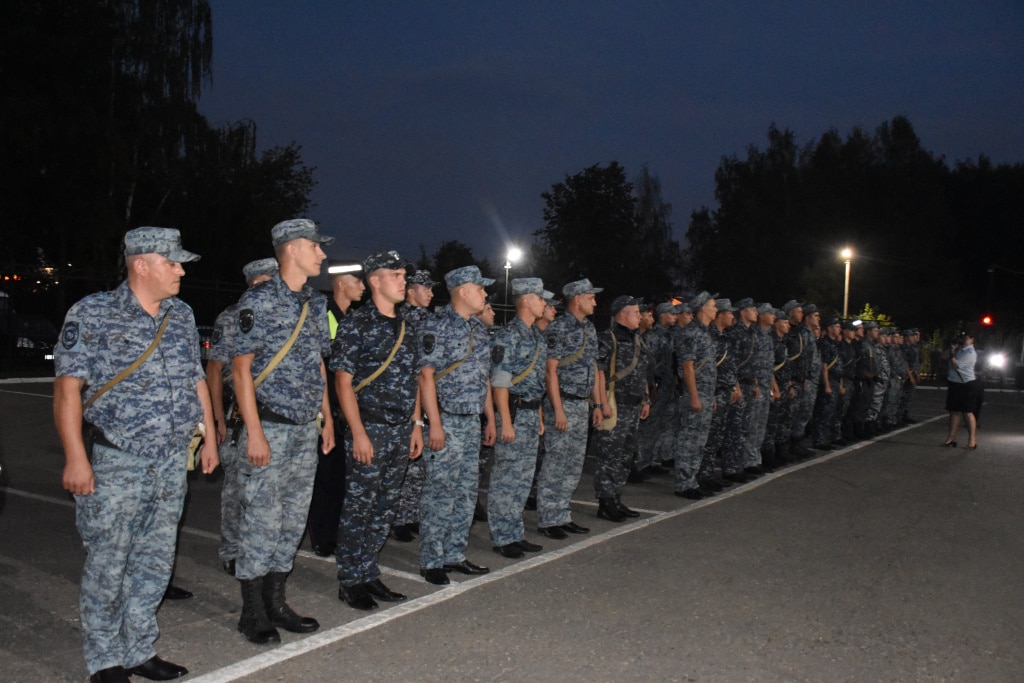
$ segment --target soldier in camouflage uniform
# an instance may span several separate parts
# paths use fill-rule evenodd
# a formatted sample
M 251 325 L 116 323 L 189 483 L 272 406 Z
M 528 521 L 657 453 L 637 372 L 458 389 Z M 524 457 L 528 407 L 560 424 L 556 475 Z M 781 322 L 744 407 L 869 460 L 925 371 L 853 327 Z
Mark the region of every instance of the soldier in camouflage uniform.
M 464 552 L 468 540 L 479 483 L 480 415 L 491 400 L 490 378 L 490 341 L 484 326 L 476 316 L 483 311 L 486 300 L 485 287 L 494 283 L 493 279 L 482 277 L 477 266 L 466 266 L 446 273 L 445 280 L 453 301 L 426 320 L 418 331 L 421 355 L 419 380 L 422 406 L 429 426 L 429 437 L 424 455 L 426 476 L 421 501 L 420 573 L 428 582 L 439 585 L 448 584 L 447 570 L 466 574 L 483 574 L 490 570 L 466 559 Z M 492 421 L 484 431 L 484 444 L 493 444 L 496 432 Z
M 779 398 L 779 390 L 775 381 L 774 366 L 774 340 L 775 309 L 768 301 L 757 305 L 756 324 L 752 325 L 755 348 L 754 355 L 750 363 L 753 367 L 754 382 L 753 391 L 745 387 L 747 407 L 748 430 L 745 444 L 746 450 L 745 467 L 760 466 L 767 471 L 773 470 L 776 465 L 774 436 L 768 436 L 768 425 L 770 405 Z
M 594 287 L 587 278 L 564 285 L 563 292 L 566 302 L 566 312 L 550 323 L 545 331 L 547 350 L 545 382 L 548 394 L 543 405 L 545 428 L 545 455 L 538 478 L 538 530 L 549 539 L 565 539 L 568 533 L 586 533 L 590 530 L 572 521 L 570 500 L 581 478 L 586 449 L 588 428 L 611 414 L 605 414 L 596 380 L 598 347 L 596 329 L 588 319 L 596 305 L 596 295 L 603 289 Z M 588 399 L 595 404 L 591 410 Z
M 227 434 L 226 413 L 234 402 L 234 395 L 231 374 L 232 351 L 231 334 L 237 330 L 238 306 L 237 301 L 219 314 L 215 322 L 206 369 L 206 379 L 210 393 L 215 423 L 220 463 L 223 469 L 223 480 L 221 494 L 221 542 L 218 552 L 224 570 L 233 576 L 238 549 L 238 537 L 241 514 L 241 504 L 237 471 L 236 450 Z M 243 267 L 243 275 L 247 284 L 251 287 L 267 280 L 278 271 L 277 261 L 273 257 L 250 262 Z
M 888 378 L 888 365 L 879 346 L 879 328 L 876 321 L 868 321 L 863 324 L 864 336 L 861 342 L 858 363 L 858 374 L 862 384 L 860 394 L 858 416 L 861 426 L 860 435 L 866 438 L 877 436 L 879 432 L 877 421 Z
M 349 428 L 346 433 L 346 488 L 336 551 L 340 599 L 356 609 L 367 610 L 378 606 L 374 598 L 390 603 L 406 599 L 383 584 L 378 564 L 379 554 L 385 542 L 408 463 L 420 457 L 423 447 L 423 425 L 418 397 L 418 349 L 414 328 L 405 320 L 397 306 L 403 301 L 405 290 L 405 261 L 394 251 L 373 254 L 362 263 L 371 292 L 370 301 L 340 321 L 333 345 L 330 366 L 334 374 L 339 401 Z
M 254 644 L 280 642 L 276 627 L 303 634 L 319 629 L 317 620 L 297 615 L 285 602 L 285 586 L 306 523 L 316 466 L 319 424 L 323 424 L 321 452 L 329 452 L 334 446 L 334 430 L 326 389 L 326 369 L 322 358 L 330 354 L 330 338 L 325 298 L 306 284 L 308 278 L 318 275 L 325 256 L 321 246 L 334 240 L 321 235 L 315 223 L 307 219 L 292 219 L 276 224 L 270 233 L 281 270 L 269 280 L 244 293 L 239 305 L 238 333 L 234 335 L 233 379 L 239 412 L 244 424 L 238 443 L 243 512 L 240 530 L 240 554 L 236 560 L 235 575 L 241 582 L 243 606 L 238 628 Z M 298 335 L 287 353 L 256 388 L 254 379 L 264 372 L 297 328 Z
M 159 633 L 155 615 L 172 572 L 178 524 L 185 496 L 187 447 L 200 422 L 211 437 L 205 440 L 201 454 L 202 472 L 211 473 L 218 463 L 213 414 L 198 351 L 198 336 L 191 308 L 176 297 L 184 271 L 181 264 L 200 257 L 182 249 L 177 229 L 145 227 L 128 231 L 123 241 L 127 279 L 115 290 L 87 296 L 69 309 L 55 353 L 54 415 L 65 456 L 62 486 L 76 497 L 76 526 L 87 553 L 82 577 L 80 605 L 84 656 L 91 681 L 128 681 L 131 674 L 154 678 L 173 678 L 187 674 L 187 669 L 157 657 L 153 645 Z M 156 342 L 155 352 L 119 382 L 109 384 Z M 89 426 L 91 450 L 83 437 L 83 427 Z
M 735 326 L 735 309 L 729 299 L 716 299 L 717 312 L 708 330 L 715 347 L 716 378 L 714 408 L 702 459 L 701 469 L 698 473 L 697 480 L 699 488 L 712 493 L 722 490 L 724 486 L 718 482 L 715 475 L 727 471 L 732 475 L 739 469 L 731 462 L 729 470 L 724 470 L 721 458 L 721 449 L 726 437 L 727 418 L 731 408 L 742 400 L 742 393 L 738 385 L 736 369 L 738 362 L 732 351 L 730 338 L 727 333 Z
M 399 496 L 391 533 L 395 540 L 401 542 L 410 542 L 415 539 L 415 532 L 418 528 L 420 501 L 425 474 L 423 458 L 418 458 L 410 462 Z M 438 283 L 433 280 L 430 272 L 426 270 L 416 270 L 407 278 L 405 302 L 400 305 L 399 309 L 406 322 L 416 329 L 430 316 L 429 306 L 434 296 L 433 289 Z
M 834 368 L 839 384 L 839 389 L 836 399 L 836 408 L 833 415 L 831 431 L 832 444 L 838 446 L 846 446 L 852 436 L 845 427 L 852 402 L 856 377 L 856 351 L 852 343 L 855 333 L 855 326 L 850 322 L 843 322 L 835 342 L 839 358 Z
M 611 404 L 613 391 L 615 404 L 616 424 L 612 429 L 598 429 L 595 433 L 597 463 L 594 478 L 595 493 L 599 503 L 597 517 L 618 523 L 639 514 L 621 502 L 621 492 L 626 484 L 640 420 L 647 420 L 650 410 L 648 392 L 648 355 L 637 331 L 640 322 L 639 299 L 622 294 L 611 303 L 612 326 L 598 336 L 597 382 L 602 404 Z
M 675 351 L 682 375 L 680 406 L 680 417 L 682 424 L 674 447 L 676 476 L 675 494 L 688 499 L 698 500 L 713 494 L 710 490 L 700 488 L 697 479 L 701 467 L 714 409 L 716 382 L 716 349 L 709 333 L 708 324 L 715 319 L 716 310 L 715 296 L 703 291 L 693 297 L 688 304 L 696 312 L 694 318 L 676 339 Z
M 796 394 L 792 372 L 793 367 L 789 357 L 790 321 L 788 312 L 782 309 L 776 309 L 774 328 L 771 338 L 773 343 L 774 363 L 773 370 L 775 383 L 779 393 L 778 398 L 770 405 L 766 438 L 774 443 L 774 465 L 781 466 L 790 461 L 788 457 L 792 422 L 792 409 Z
M 839 398 L 841 382 L 841 372 L 838 341 L 841 324 L 838 317 L 827 319 L 826 334 L 820 334 L 817 344 L 818 352 L 821 359 L 822 369 L 812 424 L 813 436 L 812 444 L 815 449 L 825 451 L 831 450 L 833 438 L 832 429 L 834 415 L 836 411 Z
M 545 389 L 546 346 L 541 332 L 532 325 L 544 314 L 545 305 L 543 283 L 539 278 L 516 278 L 511 283 L 517 316 L 498 330 L 492 343 L 491 385 L 497 414 L 499 438 L 494 445 L 494 459 L 487 499 L 487 515 L 493 549 L 505 558 L 519 558 L 526 552 L 538 552 L 542 547 L 526 540 L 522 514 L 535 472 L 540 434 L 543 429 L 540 408 Z
M 736 474 L 742 471 L 756 476 L 764 472 L 760 465 L 760 452 L 756 461 L 749 463 L 747 445 L 750 440 L 751 421 L 749 415 L 761 393 L 757 385 L 756 326 L 758 315 L 753 299 L 745 298 L 738 301 L 735 306 L 739 319 L 725 332 L 729 342 L 729 353 L 733 360 L 732 366 L 726 368 L 733 373 L 735 390 L 731 391 L 727 401 L 728 411 L 725 420 L 724 437 L 720 452 L 723 478 L 728 474 Z M 723 366 L 719 365 L 719 372 L 721 376 Z M 720 375 L 719 385 L 724 384 Z M 709 482 L 720 486 L 717 482 Z
M 674 305 L 670 303 L 660 303 L 653 309 L 657 317 L 655 325 L 642 337 L 648 349 L 654 390 L 649 417 L 640 423 L 639 436 L 639 456 L 636 467 L 637 471 L 645 475 L 666 473 L 660 462 L 671 457 L 672 409 L 676 400 L 676 382 L 670 331 L 675 326 L 677 315 Z
M 660 452 L 667 453 L 661 464 L 672 468 L 674 475 L 674 461 L 676 444 L 681 437 L 681 432 L 684 421 L 682 397 L 682 367 L 675 349 L 680 345 L 683 331 L 692 321 L 695 316 L 687 301 L 676 305 L 676 324 L 669 331 L 669 344 L 672 350 L 672 369 L 674 381 L 672 392 L 673 399 L 666 409 L 666 420 L 670 426 L 658 440 L 656 447 Z
M 909 414 L 914 388 L 920 380 L 921 363 L 920 358 L 920 334 L 918 328 L 909 328 L 903 331 L 904 343 L 902 350 L 907 368 L 907 380 L 904 384 L 900 399 L 900 404 L 898 412 L 900 425 L 916 423 Z

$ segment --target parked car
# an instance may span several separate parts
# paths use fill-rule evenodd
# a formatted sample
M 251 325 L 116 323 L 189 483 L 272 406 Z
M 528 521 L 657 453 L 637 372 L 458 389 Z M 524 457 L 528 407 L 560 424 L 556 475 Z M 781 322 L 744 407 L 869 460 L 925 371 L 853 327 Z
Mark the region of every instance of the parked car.
M 24 314 L 0 315 L 0 337 L 3 341 L 3 352 L 5 356 L 17 360 L 33 362 L 52 362 L 54 349 L 58 336 L 57 330 L 49 320 L 40 315 Z

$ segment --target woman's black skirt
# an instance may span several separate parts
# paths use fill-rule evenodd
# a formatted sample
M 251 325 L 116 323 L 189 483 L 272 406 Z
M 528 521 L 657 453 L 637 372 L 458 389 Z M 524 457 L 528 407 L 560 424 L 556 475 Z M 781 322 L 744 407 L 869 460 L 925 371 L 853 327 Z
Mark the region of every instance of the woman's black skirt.
M 974 413 L 977 405 L 977 400 L 979 385 L 978 379 L 966 383 L 948 382 L 948 390 L 946 398 L 946 410 L 952 412 Z

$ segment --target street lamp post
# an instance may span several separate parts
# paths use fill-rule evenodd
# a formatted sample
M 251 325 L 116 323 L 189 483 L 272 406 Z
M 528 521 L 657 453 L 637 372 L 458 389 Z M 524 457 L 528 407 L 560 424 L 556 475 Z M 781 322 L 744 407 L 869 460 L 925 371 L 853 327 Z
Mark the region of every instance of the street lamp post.
M 507 322 L 509 315 L 509 284 L 510 270 L 514 262 L 519 260 L 522 256 L 522 251 L 514 246 L 510 246 L 507 252 L 504 266 L 505 272 L 505 284 L 504 311 L 503 322 Z
M 849 292 L 850 284 L 850 275 L 851 263 L 853 255 L 853 250 L 849 247 L 845 247 L 840 253 L 845 263 L 845 277 L 844 294 L 843 317 L 845 321 L 848 317 Z

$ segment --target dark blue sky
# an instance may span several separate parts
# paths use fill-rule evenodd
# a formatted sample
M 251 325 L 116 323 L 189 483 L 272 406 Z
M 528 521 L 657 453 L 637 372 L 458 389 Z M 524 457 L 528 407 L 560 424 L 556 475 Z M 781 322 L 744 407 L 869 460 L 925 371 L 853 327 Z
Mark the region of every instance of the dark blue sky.
M 338 239 L 329 254 L 348 257 L 391 247 L 414 259 L 423 243 L 431 254 L 444 239 L 459 239 L 498 266 L 508 239 L 527 244 L 543 222 L 541 191 L 590 165 L 617 160 L 635 177 L 644 163 L 662 180 L 664 199 L 673 205 L 675 238 L 683 240 L 691 210 L 714 205 L 714 173 L 723 155 L 744 155 L 749 144 L 765 147 L 769 124 L 794 130 L 801 146 L 833 127 L 844 137 L 855 125 L 870 130 L 897 115 L 907 115 L 926 148 L 951 162 L 985 153 L 996 163 L 1024 161 L 1024 6 L 1019 0 L 966 2 L 749 2 L 354 2 L 326 0 L 211 0 L 214 25 L 214 80 L 199 106 L 215 125 L 253 118 L 261 148 L 298 141 L 308 164 L 317 167 L 312 217 Z

